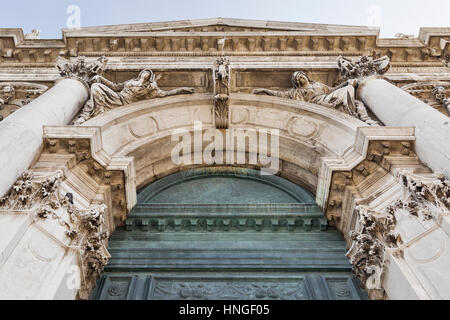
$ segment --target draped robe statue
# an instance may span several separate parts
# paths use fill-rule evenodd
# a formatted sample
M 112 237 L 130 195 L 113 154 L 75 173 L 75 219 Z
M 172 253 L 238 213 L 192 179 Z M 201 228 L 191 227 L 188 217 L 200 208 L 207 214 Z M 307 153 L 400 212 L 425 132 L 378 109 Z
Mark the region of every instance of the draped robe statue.
M 194 92 L 194 88 L 189 88 L 183 87 L 168 91 L 161 90 L 158 85 L 153 72 L 147 69 L 140 72 L 139 77 L 117 84 L 112 82 L 100 76 L 94 76 L 91 88 L 91 97 L 85 105 L 79 117 L 74 123 L 74 125 L 80 125 L 92 118 L 103 113 L 113 109 L 119 107 L 139 101 L 181 94 L 190 94 Z
M 253 94 L 263 94 L 313 103 L 338 110 L 344 112 L 365 122 L 370 125 L 377 125 L 378 123 L 370 118 L 364 105 L 361 101 L 356 100 L 355 94 L 358 83 L 356 79 L 349 80 L 337 87 L 333 88 L 319 82 L 311 81 L 304 72 L 298 71 L 293 74 L 292 79 L 293 88 L 286 91 L 277 91 L 266 89 L 258 89 L 254 90 Z

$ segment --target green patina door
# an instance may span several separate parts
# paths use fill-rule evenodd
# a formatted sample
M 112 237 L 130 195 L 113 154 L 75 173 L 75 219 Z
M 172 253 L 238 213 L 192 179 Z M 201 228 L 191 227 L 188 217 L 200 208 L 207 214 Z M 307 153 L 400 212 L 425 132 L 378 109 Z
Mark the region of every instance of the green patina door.
M 110 239 L 109 248 L 112 258 L 92 295 L 92 299 L 109 300 L 160 300 L 199 300 L 214 299 L 241 300 L 280 299 L 284 300 L 345 299 L 352 300 L 367 299 L 351 272 L 351 266 L 345 256 L 345 243 L 336 229 L 328 227 L 322 212 L 314 203 L 314 197 L 303 189 L 281 178 L 272 176 L 261 176 L 259 172 L 246 169 L 209 168 L 178 173 L 158 181 L 139 192 L 137 205 L 128 219 L 125 227 L 118 229 Z

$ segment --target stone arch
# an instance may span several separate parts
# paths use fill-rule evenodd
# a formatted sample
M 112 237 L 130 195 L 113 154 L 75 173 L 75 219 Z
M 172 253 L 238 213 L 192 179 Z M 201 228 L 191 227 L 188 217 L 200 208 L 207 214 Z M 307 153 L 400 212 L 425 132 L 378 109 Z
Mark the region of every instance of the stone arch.
M 230 128 L 255 129 L 280 129 L 280 170 L 279 175 L 306 188 L 315 194 L 318 184 L 318 177 L 321 157 L 340 157 L 353 147 L 357 128 L 366 124 L 347 115 L 328 108 L 308 103 L 263 96 L 243 94 L 232 94 L 230 101 Z M 136 172 L 136 188 L 138 189 L 154 181 L 174 173 L 188 169 L 206 165 L 176 166 L 171 159 L 171 151 L 176 143 L 171 141 L 172 132 L 176 129 L 185 129 L 192 134 L 194 121 L 202 121 L 204 129 L 214 128 L 213 117 L 213 97 L 209 94 L 195 94 L 190 96 L 180 96 L 141 102 L 113 110 L 87 122 L 84 126 L 100 127 L 103 149 L 112 157 L 134 157 Z M 248 154 L 249 150 L 237 150 Z M 247 167 L 258 168 L 258 166 L 248 166 Z

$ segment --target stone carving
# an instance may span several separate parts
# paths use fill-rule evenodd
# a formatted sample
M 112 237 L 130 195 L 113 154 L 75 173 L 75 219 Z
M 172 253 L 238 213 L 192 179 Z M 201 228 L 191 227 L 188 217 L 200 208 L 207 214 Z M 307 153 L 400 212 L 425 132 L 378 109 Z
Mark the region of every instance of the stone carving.
M 368 291 L 370 296 L 375 299 L 383 299 L 382 280 L 385 267 L 385 250 L 386 246 L 394 248 L 401 244 L 401 237 L 394 232 L 396 224 L 396 217 L 389 208 L 385 213 L 377 212 L 366 206 L 358 206 L 355 210 L 358 218 L 357 227 L 349 234 L 353 244 L 346 255 L 349 259 L 357 276 Z
M 7 83 L 0 83 L 0 121 L 7 117 L 22 107 L 26 105 L 46 91 L 48 87 L 44 85 L 31 83 L 21 82 L 9 82 Z
M 117 84 L 110 81 L 105 78 L 98 75 L 93 77 L 91 89 L 91 96 L 89 100 L 85 105 L 79 117 L 74 123 L 74 125 L 80 125 L 92 118 L 115 108 L 119 107 L 139 101 L 182 94 L 190 94 L 194 92 L 193 88 L 182 87 L 168 91 L 161 90 L 158 86 L 154 73 L 151 70 L 147 69 L 140 72 L 137 78 L 133 79 Z
M 396 35 L 395 33 L 395 38 L 404 40 L 407 39 L 414 39 L 414 35 L 410 35 L 402 33 L 397 33 Z
M 394 212 L 400 209 L 404 209 L 414 216 L 426 220 L 437 219 L 440 212 L 448 212 L 450 209 L 450 181 L 446 180 L 443 175 L 437 175 L 431 178 L 420 177 L 410 173 L 401 174 L 400 178 L 404 186 L 407 190 L 409 194 L 405 201 L 399 200 L 390 208 Z
M 36 214 L 39 218 L 46 218 L 61 206 L 61 200 L 59 196 L 59 187 L 64 178 L 64 175 L 62 171 L 58 171 L 53 175 L 44 179 L 39 179 L 34 177 L 34 173 L 30 171 L 26 171 L 22 175 L 20 179 L 16 182 L 8 193 L 4 197 L 0 198 L 0 211 L 22 210 L 34 210 Z
M 224 129 L 228 128 L 229 112 L 229 96 L 230 92 L 229 88 L 230 74 L 229 66 L 230 62 L 227 58 L 222 57 L 216 60 L 215 67 L 214 75 L 215 81 L 215 93 L 214 106 L 215 122 L 216 128 L 220 129 Z
M 210 280 L 206 282 L 176 281 L 157 281 L 152 299 L 166 299 L 201 300 L 217 300 L 221 299 L 240 300 L 303 300 L 308 299 L 302 279 L 297 282 L 279 282 L 259 281 L 253 282 L 245 281 L 241 282 L 237 281 L 223 281 L 219 280 Z
M 56 62 L 56 66 L 60 73 L 61 77 L 70 78 L 75 78 L 81 80 L 86 84 L 90 84 L 94 77 L 100 74 L 104 69 L 108 60 L 104 57 L 101 57 L 91 63 L 87 64 L 86 62 L 86 58 L 80 55 L 75 62 L 70 61 L 63 58 L 59 57 Z
M 229 110 L 229 96 L 225 94 L 219 94 L 214 97 L 215 106 L 215 118 L 216 128 L 220 129 L 224 129 L 228 128 Z
M 351 79 L 357 79 L 375 75 L 382 75 L 386 73 L 390 68 L 390 58 L 386 56 L 377 59 L 367 56 L 361 56 L 358 60 L 354 61 L 342 56 L 338 58 L 338 64 L 340 75 L 341 81 L 345 81 Z
M 377 125 L 378 123 L 370 118 L 364 105 L 361 101 L 356 100 L 355 95 L 355 89 L 359 84 L 358 80 L 354 79 L 346 81 L 339 86 L 333 88 L 319 82 L 311 81 L 305 73 L 301 71 L 297 71 L 293 75 L 291 80 L 294 87 L 286 91 L 277 91 L 265 89 L 258 89 L 254 90 L 254 94 L 263 94 L 313 103 L 344 112 L 365 122 L 370 125 Z
M 228 88 L 229 76 L 229 67 L 230 63 L 229 59 L 222 57 L 218 59 L 217 59 L 215 63 L 215 74 L 216 80 L 220 81 L 223 86 L 227 88 Z
M 449 99 L 446 95 L 446 91 L 445 87 L 441 86 L 437 86 L 433 88 L 432 93 L 435 99 L 440 103 L 441 103 L 444 108 L 449 116 L 450 116 L 450 97 Z
M 80 291 L 80 295 L 87 299 L 87 294 L 94 285 L 96 278 L 100 273 L 108 262 L 110 256 L 103 241 L 109 237 L 108 232 L 103 231 L 104 219 L 105 211 L 107 207 L 104 205 L 93 205 L 85 210 L 77 208 L 73 202 L 73 195 L 69 193 L 62 198 L 60 192 L 60 186 L 65 177 L 63 171 L 59 170 L 57 172 L 47 177 L 35 177 L 35 174 L 31 171 L 24 172 L 19 180 L 14 184 L 9 193 L 0 199 L 0 212 L 4 211 L 32 211 L 34 215 L 37 219 L 55 219 L 62 226 L 66 229 L 66 235 L 71 239 L 74 246 L 80 248 L 80 255 L 82 260 L 83 276 L 84 282 L 83 291 Z M 65 220 L 63 216 L 68 216 L 70 220 Z
M 410 94 L 419 99 L 430 106 L 443 114 L 450 115 L 450 100 L 445 93 L 450 89 L 450 82 L 440 81 L 419 81 L 414 83 L 404 84 L 405 85 L 400 84 L 401 88 Z
M 37 29 L 33 29 L 31 33 L 27 34 L 24 35 L 24 38 L 28 40 L 33 40 L 40 39 L 40 33 L 41 31 Z
M 10 101 L 15 97 L 15 90 L 13 86 L 9 83 L 6 83 L 2 85 L 0 93 L 0 109 L 1 109 Z
M 104 244 L 104 240 L 108 239 L 109 235 L 108 231 L 103 231 L 103 227 L 105 220 L 104 218 L 106 207 L 105 205 L 94 205 L 85 210 L 76 209 L 73 205 L 69 205 L 68 209 L 70 216 L 71 228 L 67 231 L 67 235 L 73 239 L 82 239 L 81 248 L 81 254 L 85 271 L 85 277 L 93 278 L 95 279 L 102 272 L 104 267 L 108 262 L 110 256 Z

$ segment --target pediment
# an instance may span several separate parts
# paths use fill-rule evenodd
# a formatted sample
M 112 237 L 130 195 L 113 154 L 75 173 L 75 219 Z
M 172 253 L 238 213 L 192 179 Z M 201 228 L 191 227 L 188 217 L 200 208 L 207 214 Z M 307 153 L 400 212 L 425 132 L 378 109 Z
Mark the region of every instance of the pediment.
M 77 35 L 98 34 L 123 33 L 127 34 L 134 33 L 153 33 L 170 32 L 191 33 L 236 32 L 281 32 L 330 33 L 373 33 L 375 29 L 366 27 L 337 25 L 302 23 L 255 20 L 216 18 L 212 19 L 186 20 L 179 21 L 160 22 L 107 26 L 85 27 L 78 29 L 64 29 L 64 35 Z

